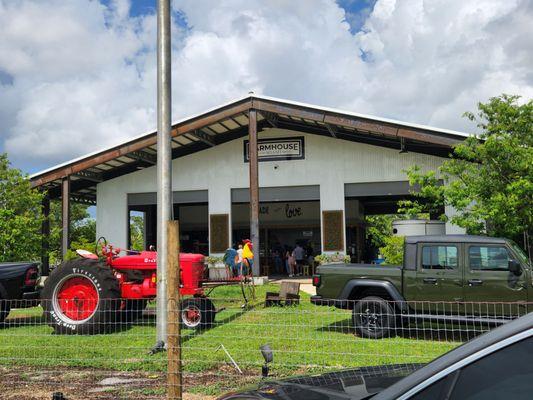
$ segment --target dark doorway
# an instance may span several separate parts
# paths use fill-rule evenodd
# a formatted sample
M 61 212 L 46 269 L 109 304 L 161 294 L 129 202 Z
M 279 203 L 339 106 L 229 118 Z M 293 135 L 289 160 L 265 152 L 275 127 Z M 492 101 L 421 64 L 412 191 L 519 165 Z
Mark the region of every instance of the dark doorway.
M 283 202 L 261 202 L 259 223 L 260 227 L 260 253 L 262 274 L 286 274 L 284 258 L 286 251 L 291 251 L 298 244 L 308 250 L 309 255 L 321 254 L 320 204 L 318 200 L 311 201 Z M 233 241 L 236 246 L 249 236 L 249 205 L 245 203 L 233 203 L 232 210 Z
M 194 203 L 186 204 L 174 204 L 174 219 L 180 220 L 180 244 L 182 252 L 195 253 L 209 255 L 208 224 L 208 207 L 207 203 Z M 157 246 L 157 218 L 156 220 L 157 210 L 155 205 L 137 205 L 129 207 L 129 237 L 128 248 L 133 248 L 134 245 L 136 250 L 145 250 Z M 139 230 L 141 226 L 143 230 L 142 234 L 143 238 L 141 247 L 139 244 Z M 140 218 L 143 222 L 141 225 Z

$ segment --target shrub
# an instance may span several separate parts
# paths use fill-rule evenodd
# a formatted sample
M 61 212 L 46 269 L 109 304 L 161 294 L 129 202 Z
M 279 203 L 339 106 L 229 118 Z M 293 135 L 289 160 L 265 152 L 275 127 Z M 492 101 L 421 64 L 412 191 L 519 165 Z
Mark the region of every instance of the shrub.
M 380 248 L 380 251 L 383 255 L 385 259 L 385 264 L 392 265 L 400 265 L 403 263 L 404 249 L 404 236 L 393 236 L 386 238 L 384 247 Z
M 314 260 L 320 265 L 332 263 L 349 263 L 350 261 L 350 256 L 336 252 L 338 253 L 330 254 L 322 254 L 315 256 Z

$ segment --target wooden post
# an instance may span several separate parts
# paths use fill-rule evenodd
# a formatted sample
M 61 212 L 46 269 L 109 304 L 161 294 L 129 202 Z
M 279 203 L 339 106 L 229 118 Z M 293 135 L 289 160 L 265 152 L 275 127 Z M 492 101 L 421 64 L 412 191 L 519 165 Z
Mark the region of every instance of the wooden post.
M 62 257 L 64 261 L 67 252 L 70 246 L 70 177 L 67 177 L 62 180 L 62 248 Z
M 42 211 L 43 217 L 41 229 L 41 247 L 42 251 L 41 254 L 41 276 L 49 276 L 49 250 L 50 228 L 50 221 L 49 217 L 50 209 L 50 199 L 46 193 L 42 201 Z
M 250 109 L 249 114 L 249 177 L 250 183 L 249 187 L 250 197 L 250 240 L 252 240 L 254 257 L 253 262 L 253 275 L 257 277 L 260 273 L 260 257 L 259 224 L 259 193 L 258 170 L 258 148 L 257 125 L 257 111 L 254 109 Z
M 167 289 L 167 354 L 168 358 L 167 369 L 167 400 L 182 400 L 182 373 L 181 350 L 180 321 L 180 309 L 179 311 L 180 297 L 179 289 L 180 281 L 180 274 L 179 253 L 180 249 L 179 240 L 179 221 L 167 221 L 168 250 Z

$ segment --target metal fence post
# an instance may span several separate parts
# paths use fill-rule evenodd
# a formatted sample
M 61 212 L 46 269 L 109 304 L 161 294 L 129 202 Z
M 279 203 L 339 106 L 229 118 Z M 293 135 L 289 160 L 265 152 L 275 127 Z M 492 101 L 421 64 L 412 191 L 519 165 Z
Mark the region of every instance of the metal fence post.
M 179 240 L 179 221 L 168 221 L 167 226 L 168 249 L 167 292 L 168 303 L 167 308 L 167 325 L 168 329 L 167 348 L 167 399 L 182 400 L 182 373 L 181 350 L 180 321 L 180 295 L 179 291 L 180 281 L 180 272 L 179 253 L 180 249 Z
M 167 342 L 166 309 L 167 304 L 166 297 L 166 270 L 168 266 L 167 252 L 168 240 L 166 223 L 172 219 L 172 179 L 171 156 L 171 61 L 170 0 L 158 0 L 158 8 L 157 23 L 158 29 L 157 52 L 157 81 L 158 93 L 157 104 L 158 108 L 157 127 L 157 183 L 158 187 L 157 194 L 157 248 L 158 252 L 157 261 L 157 347 Z

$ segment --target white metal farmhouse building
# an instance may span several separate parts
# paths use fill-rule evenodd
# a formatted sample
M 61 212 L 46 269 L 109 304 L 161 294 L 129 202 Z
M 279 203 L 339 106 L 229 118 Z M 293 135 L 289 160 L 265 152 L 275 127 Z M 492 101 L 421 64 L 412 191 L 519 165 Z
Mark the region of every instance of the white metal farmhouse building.
M 449 156 L 452 146 L 467 137 L 463 133 L 395 121 L 256 95 L 250 95 L 173 124 L 173 171 L 174 217 L 180 220 L 182 248 L 186 251 L 214 254 L 223 253 L 228 246 L 250 236 L 250 186 L 259 186 L 259 230 L 261 255 L 266 261 L 273 246 L 304 242 L 318 252 L 335 252 L 348 253 L 358 260 L 364 259 L 364 214 L 395 213 L 397 200 L 410 196 L 405 170 L 415 163 L 424 169 L 436 169 Z M 156 132 L 151 132 L 114 147 L 94 153 L 35 174 L 31 178 L 33 186 L 46 189 L 50 199 L 63 198 L 65 240 L 68 240 L 69 201 L 79 201 L 97 205 L 97 235 L 122 248 L 130 247 L 129 224 L 131 214 L 144 216 L 146 246 L 156 244 Z M 258 180 L 251 182 L 249 173 L 248 140 L 256 131 L 258 138 Z M 257 116 L 254 126 L 248 125 L 251 111 Z M 446 233 L 457 233 L 459 229 L 448 224 Z

